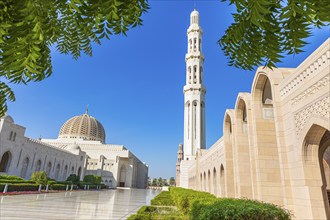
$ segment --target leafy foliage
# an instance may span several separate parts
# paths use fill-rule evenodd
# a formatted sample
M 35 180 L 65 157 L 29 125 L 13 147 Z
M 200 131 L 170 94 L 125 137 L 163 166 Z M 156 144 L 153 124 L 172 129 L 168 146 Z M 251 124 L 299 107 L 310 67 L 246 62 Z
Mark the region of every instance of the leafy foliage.
M 102 179 L 101 176 L 93 175 L 86 175 L 83 180 L 85 182 L 87 182 L 93 185 L 101 184 Z
M 203 192 L 197 191 L 191 189 L 187 189 L 176 187 L 171 187 L 170 190 L 170 194 L 174 202 L 178 209 L 184 213 L 189 213 L 191 210 L 193 202 L 199 200 L 213 200 L 217 197 L 207 192 Z
M 71 174 L 66 180 L 66 181 L 70 181 L 71 182 L 75 185 L 77 185 L 78 184 L 80 180 L 79 176 L 78 176 L 75 174 Z
M 244 220 L 265 219 L 269 219 L 288 220 L 292 217 L 291 213 L 284 209 L 280 207 L 273 204 L 260 202 L 258 201 L 243 199 L 238 199 L 227 198 L 223 199 L 219 199 L 211 201 L 196 201 L 192 204 L 191 219 L 195 220 L 204 219 L 240 219 Z
M 48 181 L 47 175 L 46 172 L 42 171 L 39 172 L 37 171 L 33 173 L 31 177 L 31 180 L 34 181 L 35 181 L 35 183 L 43 185 L 47 185 Z
M 25 183 L 9 183 L 8 186 L 8 192 L 21 191 L 37 191 L 39 188 L 39 184 Z M 0 183 L 0 191 L 3 191 L 6 184 L 7 183 Z
M 330 21 L 330 5 L 328 0 L 308 0 L 310 1 L 298 0 L 279 1 L 275 0 L 229 0 L 229 3 L 236 5 L 236 13 L 233 13 L 234 22 L 229 26 L 224 35 L 218 42 L 225 54 L 229 59 L 229 65 L 246 70 L 251 70 L 255 67 L 263 63 L 270 68 L 275 67 L 275 64 L 279 62 L 283 56 L 282 54 L 297 54 L 304 51 L 301 49 L 308 43 L 304 40 L 311 35 L 311 26 L 321 27 L 328 25 Z
M 174 177 L 171 177 L 169 181 L 169 185 L 172 186 L 174 186 L 176 184 L 175 179 Z
M 4 114 L 7 108 L 6 103 L 7 100 L 14 101 L 15 97 L 13 91 L 8 87 L 7 83 L 21 83 L 26 84 L 32 81 L 40 81 L 48 77 L 52 74 L 52 68 L 50 52 L 50 47 L 55 44 L 58 51 L 65 54 L 71 54 L 75 60 L 80 56 L 81 52 L 91 56 L 93 43 L 101 44 L 101 39 L 105 38 L 109 40 L 111 35 L 115 35 L 122 34 L 126 36 L 128 30 L 142 24 L 141 16 L 150 8 L 146 0 L 131 0 L 129 1 L 121 0 L 26 0 L 22 1 L 12 0 L 0 1 L 0 93 L 0 117 Z
M 151 200 L 151 205 L 168 206 L 175 206 L 175 205 L 172 199 L 169 191 L 162 191 L 161 193 L 156 196 L 156 197 Z
M 20 181 L 18 180 L 23 181 L 26 180 L 22 178 L 14 175 L 10 175 L 2 174 L 4 175 L 0 175 L 0 180 L 15 180 Z

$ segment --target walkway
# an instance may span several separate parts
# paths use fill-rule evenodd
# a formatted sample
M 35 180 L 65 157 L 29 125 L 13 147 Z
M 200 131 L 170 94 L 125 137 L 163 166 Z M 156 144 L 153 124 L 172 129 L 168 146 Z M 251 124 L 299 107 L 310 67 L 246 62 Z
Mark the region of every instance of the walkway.
M 133 189 L 118 189 L 116 190 L 88 191 L 79 191 L 43 194 L 6 196 L 0 196 L 0 219 L 46 219 L 93 219 L 97 220 L 110 219 L 110 220 L 125 219 L 132 214 L 136 213 L 141 206 L 150 204 L 150 200 L 161 191 L 155 190 Z

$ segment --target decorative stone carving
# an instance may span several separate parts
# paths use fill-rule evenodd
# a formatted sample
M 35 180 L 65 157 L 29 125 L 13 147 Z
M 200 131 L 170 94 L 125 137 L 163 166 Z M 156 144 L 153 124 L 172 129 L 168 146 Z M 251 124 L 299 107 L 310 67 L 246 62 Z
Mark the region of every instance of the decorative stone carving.
M 273 119 L 274 118 L 273 109 L 274 108 L 263 108 L 263 115 L 264 119 Z
M 299 134 L 302 130 L 304 127 L 304 126 L 310 117 L 313 114 L 328 118 L 330 117 L 330 107 L 329 109 L 330 103 L 330 97 L 328 96 L 316 102 L 302 110 L 296 113 L 294 117 L 295 121 L 296 129 L 296 133 L 298 137 L 299 135 Z
M 328 75 L 324 77 L 316 83 L 303 92 L 299 94 L 299 95 L 292 99 L 292 105 L 295 105 L 299 103 L 304 99 L 314 94 L 320 90 L 324 87 L 328 85 L 330 80 L 330 76 Z
M 296 72 L 292 74 L 298 75 L 289 82 L 280 90 L 280 94 L 282 98 L 287 96 L 302 85 L 305 81 L 316 75 L 319 72 L 325 68 L 329 66 L 330 58 L 330 52 L 329 50 L 320 56 L 312 63 L 306 68 L 304 70 L 297 74 L 297 72 Z

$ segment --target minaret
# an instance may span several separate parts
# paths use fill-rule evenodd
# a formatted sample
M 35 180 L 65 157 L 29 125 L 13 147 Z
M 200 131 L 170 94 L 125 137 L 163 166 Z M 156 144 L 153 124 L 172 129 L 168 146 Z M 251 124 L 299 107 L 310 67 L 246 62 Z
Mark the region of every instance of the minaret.
M 183 159 L 183 145 L 181 144 L 179 144 L 179 148 L 177 154 L 176 172 L 176 186 L 180 186 L 180 164 Z
M 205 135 L 205 97 L 206 89 L 204 85 L 203 74 L 203 67 L 204 57 L 202 53 L 202 30 L 199 24 L 199 13 L 194 9 L 190 16 L 190 25 L 187 31 L 188 41 L 188 51 L 185 58 L 186 64 L 186 84 L 184 87 L 184 154 L 184 160 L 195 160 L 197 149 L 205 149 L 206 142 Z

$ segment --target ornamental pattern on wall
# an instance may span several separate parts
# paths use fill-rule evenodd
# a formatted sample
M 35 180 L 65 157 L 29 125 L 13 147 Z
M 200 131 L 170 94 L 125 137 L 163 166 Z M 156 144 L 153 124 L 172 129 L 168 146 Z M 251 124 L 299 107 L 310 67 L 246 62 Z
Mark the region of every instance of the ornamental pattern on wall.
M 296 133 L 298 137 L 299 135 L 299 134 L 302 130 L 304 126 L 312 114 L 313 115 L 319 115 L 326 118 L 330 118 L 330 107 L 329 109 L 330 101 L 330 97 L 328 96 L 324 98 L 307 107 L 301 111 L 296 113 L 294 117 L 296 126 Z
M 303 92 L 299 94 L 299 95 L 292 99 L 292 105 L 295 105 L 299 103 L 304 99 L 314 94 L 329 84 L 330 77 L 327 75 Z

